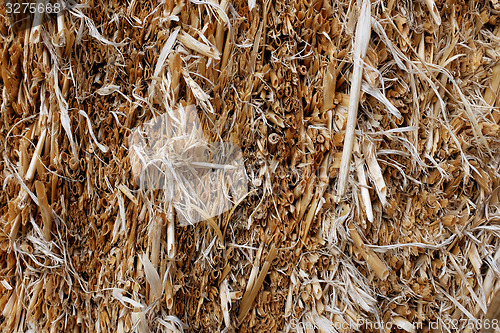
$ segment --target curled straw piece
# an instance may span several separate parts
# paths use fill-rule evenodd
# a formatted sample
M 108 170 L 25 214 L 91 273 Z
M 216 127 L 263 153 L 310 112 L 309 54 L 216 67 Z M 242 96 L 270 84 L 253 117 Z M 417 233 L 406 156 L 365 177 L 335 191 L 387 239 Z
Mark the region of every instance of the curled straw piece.
M 99 143 L 95 135 L 92 127 L 92 123 L 86 112 L 82 110 L 79 110 L 79 114 L 85 117 L 86 119 L 89 130 L 90 135 L 99 149 L 104 153 L 106 153 L 109 149 L 108 147 L 104 145 Z

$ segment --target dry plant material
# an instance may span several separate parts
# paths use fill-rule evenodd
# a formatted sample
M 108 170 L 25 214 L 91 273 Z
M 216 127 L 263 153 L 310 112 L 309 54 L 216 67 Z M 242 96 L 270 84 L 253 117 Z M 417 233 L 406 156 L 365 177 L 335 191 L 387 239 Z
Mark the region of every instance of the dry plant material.
M 485 323 L 495 323 L 499 321 L 500 319 L 500 294 L 498 290 L 494 295 L 488 307 L 488 310 L 484 318 Z M 482 325 L 485 327 L 482 327 L 480 332 L 483 333 L 493 333 L 497 329 L 496 325 Z
M 219 0 L 100 2 L 88 0 L 45 22 L 36 14 L 25 30 L 14 32 L 3 4 L 0 14 L 0 330 L 8 332 L 40 331 L 119 332 L 244 332 L 335 331 L 347 326 L 358 332 L 378 332 L 374 324 L 390 324 L 405 332 L 433 331 L 437 323 L 457 323 L 456 332 L 479 332 L 481 322 L 497 319 L 500 257 L 499 225 L 500 219 L 500 1 L 392 1 L 253 1 Z M 148 138 L 151 154 L 131 154 L 140 147 L 132 135 L 166 116 L 171 121 Z M 141 186 L 140 174 L 147 166 L 157 184 L 177 185 L 178 192 Z M 238 147 L 244 170 L 232 164 L 201 162 L 196 157 L 234 156 Z M 182 213 L 187 211 L 202 217 L 194 223 Z M 190 171 L 199 174 L 188 182 L 181 181 Z M 176 158 L 166 159 L 169 149 L 176 151 Z M 244 184 L 249 192 L 235 196 Z M 240 182 L 232 182 L 237 169 Z M 229 202 L 220 211 L 218 202 Z M 139 156 L 155 156 L 152 162 Z
M 240 324 L 247 314 L 261 287 L 267 274 L 272 262 L 275 258 L 277 254 L 277 250 L 273 244 L 266 259 L 258 276 L 256 280 L 243 296 L 240 307 L 238 318 L 238 321 Z
M 369 44 L 371 31 L 371 4 L 369 0 L 364 0 L 359 13 L 356 29 L 353 53 L 353 64 L 354 62 L 349 99 L 349 104 L 342 158 L 339 172 L 338 193 L 339 197 L 343 197 L 346 189 L 350 169 L 352 149 L 355 141 L 355 131 L 357 120 L 358 108 L 361 90 L 364 60 Z

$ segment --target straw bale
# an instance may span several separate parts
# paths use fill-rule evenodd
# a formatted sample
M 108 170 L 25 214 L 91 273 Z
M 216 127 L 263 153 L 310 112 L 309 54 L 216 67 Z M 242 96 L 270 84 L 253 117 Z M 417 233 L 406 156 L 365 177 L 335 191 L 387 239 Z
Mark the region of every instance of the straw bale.
M 6 332 L 236 332 L 493 332 L 500 327 L 500 233 L 500 2 L 496 0 L 346 1 L 308 0 L 277 1 L 235 0 L 97 1 L 67 2 L 61 15 L 9 14 L 9 0 L 0 5 L 0 329 Z

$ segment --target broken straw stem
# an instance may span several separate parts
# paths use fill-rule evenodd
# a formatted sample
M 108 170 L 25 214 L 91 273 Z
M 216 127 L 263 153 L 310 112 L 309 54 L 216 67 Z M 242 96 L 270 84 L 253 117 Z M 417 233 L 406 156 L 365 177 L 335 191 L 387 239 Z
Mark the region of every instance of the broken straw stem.
M 168 258 L 173 259 L 175 258 L 176 251 L 175 244 L 175 228 L 174 219 L 173 208 L 171 204 L 169 204 L 167 214 L 167 252 Z
M 45 129 L 44 128 L 40 136 L 31 161 L 29 167 L 25 176 L 25 180 L 29 182 L 30 181 L 34 179 L 36 169 L 38 164 L 40 164 L 40 160 L 39 160 L 42 150 L 44 146 L 47 130 Z
M 361 195 L 366 213 L 368 221 L 373 223 L 374 219 L 372 207 L 370 196 L 368 188 L 367 178 L 364 167 L 364 160 L 359 157 L 355 155 L 355 162 L 358 179 L 360 185 L 360 189 Z M 354 149 L 358 155 L 360 151 L 359 145 L 357 140 L 355 140 Z
M 355 131 L 357 119 L 357 114 L 362 80 L 363 66 L 363 59 L 366 54 L 371 32 L 371 8 L 369 0 L 364 0 L 362 6 L 358 20 L 356 31 L 354 46 L 354 67 L 352 77 L 351 88 L 349 100 L 348 115 L 346 126 L 344 144 L 339 174 L 338 194 L 339 198 L 343 196 L 345 192 L 350 169 L 350 164 L 352 155 L 352 151 L 355 137 Z

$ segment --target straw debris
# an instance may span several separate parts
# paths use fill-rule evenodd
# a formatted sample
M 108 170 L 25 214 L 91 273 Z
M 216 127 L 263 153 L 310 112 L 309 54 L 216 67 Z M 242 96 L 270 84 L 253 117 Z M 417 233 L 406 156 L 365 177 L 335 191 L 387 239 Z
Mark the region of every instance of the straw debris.
M 497 0 L 471 1 L 334 1 L 312 0 L 274 1 L 209 0 L 102 2 L 90 0 L 72 4 L 52 21 L 33 14 L 24 30 L 13 25 L 4 3 L 0 7 L 0 329 L 6 332 L 152 332 L 370 332 L 393 331 L 494 332 L 484 324 L 499 319 L 500 257 L 500 4 Z

